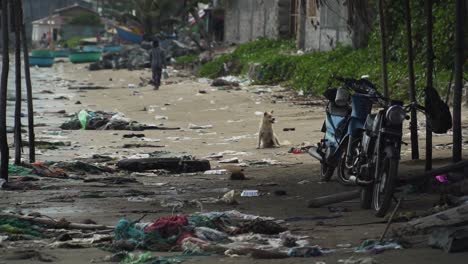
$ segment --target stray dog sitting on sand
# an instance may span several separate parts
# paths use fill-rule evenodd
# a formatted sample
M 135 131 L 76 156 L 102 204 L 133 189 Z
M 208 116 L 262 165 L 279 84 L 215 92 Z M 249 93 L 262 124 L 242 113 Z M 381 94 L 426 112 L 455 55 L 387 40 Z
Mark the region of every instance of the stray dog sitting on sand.
M 273 130 L 273 123 L 275 123 L 275 119 L 272 115 L 273 111 L 269 112 L 264 112 L 264 113 L 260 126 L 258 142 L 258 144 L 257 148 L 270 148 L 279 147 L 280 145 L 279 141 Z

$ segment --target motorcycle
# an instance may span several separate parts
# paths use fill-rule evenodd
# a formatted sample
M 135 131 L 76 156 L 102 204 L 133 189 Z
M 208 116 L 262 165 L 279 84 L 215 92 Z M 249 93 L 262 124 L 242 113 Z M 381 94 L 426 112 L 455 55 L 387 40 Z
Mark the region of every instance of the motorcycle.
M 375 89 L 368 89 L 366 93 L 361 94 L 373 103 L 378 104 L 381 108 L 377 113 L 373 114 L 369 113 L 362 128 L 357 129 L 357 137 L 352 140 L 349 152 L 353 153 L 345 163 L 349 163 L 345 172 L 350 183 L 361 186 L 361 208 L 368 209 L 372 207 L 377 217 L 384 217 L 391 206 L 398 175 L 398 170 L 402 140 L 403 121 L 409 119 L 408 113 L 413 109 L 424 112 L 424 108 L 414 103 L 404 106 L 403 102 L 386 98 Z M 350 79 L 344 79 L 345 82 L 352 83 L 356 83 L 356 80 Z
M 321 130 L 324 134 L 323 139 L 315 146 L 309 149 L 309 154 L 321 162 L 320 177 L 321 181 L 329 181 L 334 173 L 336 168 L 338 168 L 338 178 L 339 182 L 345 185 L 351 185 L 347 171 L 352 165 L 350 161 L 359 153 L 354 152 L 356 143 L 360 138 L 360 130 L 364 125 L 365 120 L 367 116 L 371 111 L 372 103 L 367 97 L 362 95 L 368 91 L 375 88 L 373 84 L 364 78 L 357 80 L 338 78 L 337 79 L 343 82 L 343 86 L 339 88 L 327 89 L 324 94 L 328 101 L 326 108 L 326 117 Z

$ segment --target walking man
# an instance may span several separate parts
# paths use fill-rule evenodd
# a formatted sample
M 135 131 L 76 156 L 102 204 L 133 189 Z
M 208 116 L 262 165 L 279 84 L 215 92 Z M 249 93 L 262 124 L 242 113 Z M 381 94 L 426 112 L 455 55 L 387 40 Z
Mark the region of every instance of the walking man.
M 152 78 L 152 82 L 154 86 L 154 90 L 158 90 L 161 84 L 161 81 L 162 69 L 166 67 L 166 62 L 164 53 L 160 47 L 159 46 L 159 40 L 155 39 L 154 41 L 153 39 L 153 47 L 151 51 L 151 56 Z

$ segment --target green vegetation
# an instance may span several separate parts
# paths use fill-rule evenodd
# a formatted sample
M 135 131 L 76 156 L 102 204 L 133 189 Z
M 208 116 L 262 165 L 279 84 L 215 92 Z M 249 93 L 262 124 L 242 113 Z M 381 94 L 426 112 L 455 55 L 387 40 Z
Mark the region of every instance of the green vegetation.
M 179 65 L 191 64 L 197 62 L 198 58 L 198 55 L 196 54 L 190 54 L 192 55 L 187 55 L 178 57 L 174 60 L 176 60 L 176 64 Z
M 331 77 L 335 75 L 358 78 L 365 74 L 369 75 L 371 80 L 380 87 L 382 82 L 381 77 L 380 36 L 379 27 L 375 26 L 376 30 L 371 33 L 367 47 L 362 49 L 354 49 L 350 47 L 340 46 L 330 52 L 315 52 L 299 56 L 295 54 L 295 49 L 293 41 L 278 41 L 263 39 L 241 45 L 231 54 L 224 55 L 202 66 L 199 72 L 200 76 L 212 78 L 227 74 L 246 74 L 250 64 L 257 63 L 261 64 L 257 84 L 276 84 L 281 83 L 297 90 L 303 90 L 315 94 L 319 94 L 332 85 L 340 85 Z M 388 74 L 391 97 L 403 99 L 408 98 L 408 77 L 403 14 L 401 0 L 397 0 L 392 2 L 388 8 L 389 42 L 389 53 Z M 453 37 L 454 25 L 453 4 L 440 1 L 434 7 L 434 32 L 435 72 L 434 85 L 443 95 L 450 80 L 451 70 L 453 63 Z M 423 0 L 412 0 L 413 10 L 413 39 L 415 55 L 415 66 L 416 83 L 420 99 L 423 94 L 421 92 L 425 84 L 425 27 L 423 9 Z M 224 64 L 228 64 L 229 72 L 224 72 Z
M 100 17 L 96 14 L 92 14 L 90 13 L 88 14 L 83 14 L 75 17 L 71 19 L 68 23 L 68 24 L 73 25 L 94 26 L 100 26 L 102 25 Z
M 76 36 L 78 37 L 73 37 L 65 41 L 65 45 L 66 44 L 68 48 L 75 48 L 79 46 L 80 45 L 80 41 L 84 38 L 86 37 L 82 37 Z

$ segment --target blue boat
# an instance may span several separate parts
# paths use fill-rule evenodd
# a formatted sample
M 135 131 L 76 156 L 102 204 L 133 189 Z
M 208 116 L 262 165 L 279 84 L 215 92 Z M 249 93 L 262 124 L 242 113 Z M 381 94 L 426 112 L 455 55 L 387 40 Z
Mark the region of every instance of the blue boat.
M 102 47 L 91 45 L 85 45 L 87 46 L 83 46 L 82 49 L 83 52 L 102 52 Z
M 121 46 L 114 46 L 110 45 L 108 46 L 104 46 L 103 51 L 104 53 L 108 52 L 111 53 L 115 53 L 119 52 L 124 48 Z
M 115 27 L 118 35 L 121 39 L 132 43 L 140 44 L 143 40 L 143 36 L 135 33 L 125 28 L 119 27 Z
M 52 67 L 52 66 L 54 63 L 54 57 L 34 56 L 29 56 L 29 62 L 30 66 L 47 67 Z

